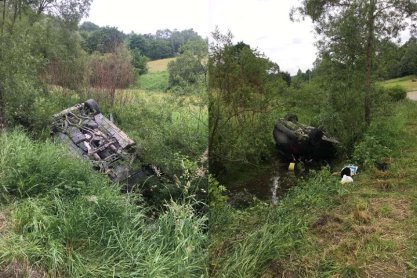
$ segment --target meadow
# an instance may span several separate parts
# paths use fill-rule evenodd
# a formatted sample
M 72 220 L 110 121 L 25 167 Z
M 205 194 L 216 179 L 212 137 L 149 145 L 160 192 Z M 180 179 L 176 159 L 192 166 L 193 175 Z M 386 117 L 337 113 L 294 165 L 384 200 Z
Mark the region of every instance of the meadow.
M 387 88 L 398 87 L 398 86 L 403 88 L 404 89 L 408 92 L 415 91 L 417 91 L 417 76 L 413 75 L 409 75 L 409 76 L 402 77 L 388 80 L 382 82 L 382 85 Z

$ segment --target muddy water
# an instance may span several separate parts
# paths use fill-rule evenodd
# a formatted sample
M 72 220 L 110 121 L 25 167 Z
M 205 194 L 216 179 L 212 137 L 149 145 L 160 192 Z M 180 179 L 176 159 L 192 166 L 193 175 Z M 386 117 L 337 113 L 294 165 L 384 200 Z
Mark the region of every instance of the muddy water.
M 277 160 L 267 165 L 252 168 L 251 170 L 245 169 L 242 171 L 250 171 L 249 178 L 238 181 L 226 186 L 229 190 L 231 196 L 236 196 L 243 193 L 252 195 L 263 201 L 271 202 L 273 204 L 277 202 L 289 189 L 297 184 L 298 178 L 294 171 L 289 171 L 288 169 L 289 163 L 284 163 L 278 160 Z

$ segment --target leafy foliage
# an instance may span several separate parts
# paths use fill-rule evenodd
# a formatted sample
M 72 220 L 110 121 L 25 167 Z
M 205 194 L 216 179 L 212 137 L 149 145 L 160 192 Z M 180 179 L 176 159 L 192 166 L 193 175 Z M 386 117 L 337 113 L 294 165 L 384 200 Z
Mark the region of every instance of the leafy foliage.
M 223 35 L 216 31 L 213 35 L 214 40 L 210 47 L 209 60 L 209 120 L 210 124 L 209 137 L 210 161 L 211 170 L 213 174 L 218 174 L 222 171 L 225 161 L 258 162 L 269 155 L 272 144 L 271 139 L 271 133 L 273 123 L 276 119 L 279 107 L 278 92 L 282 92 L 286 86 L 285 82 L 270 69 L 276 67 L 270 61 L 244 43 L 233 44 L 231 34 Z
M 408 75 L 417 74 L 417 40 L 415 37 L 411 37 L 405 44 L 399 45 L 395 43 L 388 40 L 385 40 L 379 43 L 376 64 L 376 73 L 379 78 L 385 79 L 389 79 L 406 76 Z
M 169 79 L 168 84 L 168 89 L 173 90 L 179 90 L 180 88 L 186 91 L 196 91 L 196 86 L 198 89 L 198 86 L 203 87 L 205 84 L 206 74 L 206 68 L 200 59 L 190 52 L 186 52 L 169 63 L 168 66 Z
M 371 99 L 376 48 L 376 41 L 386 39 L 395 38 L 399 36 L 400 31 L 409 25 L 406 19 L 410 19 L 412 22 L 411 27 L 415 29 L 417 27 L 414 23 L 417 18 L 417 2 L 410 0 L 406 1 L 386 0 L 354 1 L 325 1 L 310 0 L 301 2 L 300 6 L 292 11 L 292 16 L 297 13 L 303 16 L 309 16 L 315 25 L 315 31 L 322 36 L 318 44 L 322 53 L 330 60 L 344 65 L 350 68 L 353 74 L 356 71 L 360 72 L 365 76 L 362 82 L 364 93 L 363 104 L 364 110 L 364 120 L 368 125 L 371 120 L 371 109 L 372 101 Z
M 202 38 L 194 31 L 191 29 L 181 31 L 165 29 L 166 30 L 157 30 L 155 34 L 147 34 L 143 35 L 134 33 L 129 35 L 128 42 L 129 49 L 133 50 L 134 49 L 138 51 L 144 55 L 152 60 L 162 59 L 176 56 L 180 51 L 181 47 L 185 44 L 190 41 L 195 41 L 204 42 Z
M 33 36 L 26 36 L 16 33 L 14 34 L 1 34 L 0 45 L 1 49 L 0 54 L 0 125 L 5 124 L 9 125 L 20 124 L 27 125 L 30 120 L 30 113 L 35 95 L 40 92 L 40 87 L 38 82 L 35 77 L 43 59 L 38 55 L 32 55 L 31 50 L 31 44 L 34 40 Z
M 125 35 L 115 27 L 100 27 L 100 28 L 89 33 L 84 33 L 85 38 L 83 44 L 84 49 L 90 54 L 96 51 L 103 53 L 115 53 L 118 48 L 120 47 L 124 40 Z
M 132 51 L 131 49 L 132 60 L 132 64 L 135 69 L 136 73 L 140 75 L 144 74 L 148 72 L 148 68 L 147 64 L 149 60 L 146 56 L 142 55 L 138 50 L 134 49 Z

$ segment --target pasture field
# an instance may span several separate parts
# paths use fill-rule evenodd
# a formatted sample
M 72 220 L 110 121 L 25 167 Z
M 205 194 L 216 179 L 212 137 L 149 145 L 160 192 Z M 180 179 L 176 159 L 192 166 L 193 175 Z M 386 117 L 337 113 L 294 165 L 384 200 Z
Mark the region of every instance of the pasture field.
M 167 67 L 168 63 L 176 59 L 177 58 L 165 58 L 167 59 L 162 59 L 148 62 L 148 65 L 149 73 L 152 73 L 163 72 L 167 70 Z
M 407 92 L 416 91 L 417 91 L 417 76 L 413 75 L 409 75 L 411 76 L 407 76 L 393 79 L 387 80 L 382 82 L 382 85 L 387 88 L 390 88 L 398 86 L 403 87 Z

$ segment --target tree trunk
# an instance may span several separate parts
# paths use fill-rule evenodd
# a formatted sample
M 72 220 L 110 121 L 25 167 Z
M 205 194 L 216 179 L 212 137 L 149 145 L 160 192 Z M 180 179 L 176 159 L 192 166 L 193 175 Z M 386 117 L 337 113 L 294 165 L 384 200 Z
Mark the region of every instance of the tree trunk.
M 374 39 L 375 19 L 374 15 L 376 7 L 376 0 L 370 0 L 370 4 L 368 14 L 368 19 L 367 30 L 368 32 L 366 48 L 366 57 L 365 80 L 365 90 L 364 109 L 364 113 L 365 121 L 369 126 L 371 119 L 371 101 L 370 97 L 372 88 L 372 80 L 374 48 Z
M 4 98 L 4 94 L 1 84 L 0 87 L 0 134 L 1 132 L 5 126 L 5 119 Z
M 6 15 L 6 0 L 3 0 L 3 13 L 2 15 L 3 19 L 2 17 L 1 33 L 2 35 L 4 32 L 5 19 Z

